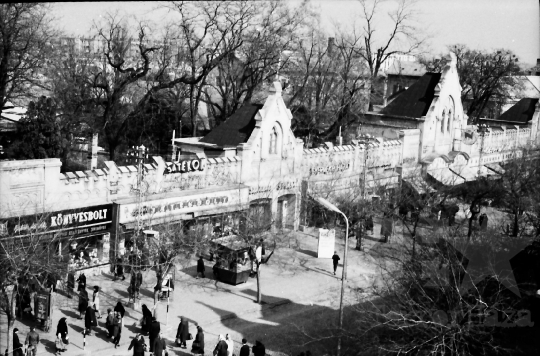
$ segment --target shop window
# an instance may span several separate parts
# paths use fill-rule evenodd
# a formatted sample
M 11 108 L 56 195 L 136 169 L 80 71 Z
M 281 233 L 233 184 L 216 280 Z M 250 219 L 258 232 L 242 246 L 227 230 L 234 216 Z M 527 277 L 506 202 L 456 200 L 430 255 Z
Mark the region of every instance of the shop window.
M 278 136 L 276 128 L 274 127 L 272 130 L 272 132 L 270 138 L 270 142 L 269 153 L 272 154 L 277 154 L 277 136 Z

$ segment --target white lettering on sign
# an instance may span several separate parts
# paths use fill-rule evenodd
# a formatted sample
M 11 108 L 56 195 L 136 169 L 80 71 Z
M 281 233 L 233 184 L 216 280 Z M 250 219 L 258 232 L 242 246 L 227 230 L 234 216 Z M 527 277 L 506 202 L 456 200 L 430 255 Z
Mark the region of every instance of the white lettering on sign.
M 195 171 L 203 171 L 206 165 L 206 159 L 192 159 L 194 160 L 189 160 L 174 162 L 167 162 L 167 166 L 165 169 L 163 174 L 184 173 Z
M 95 220 L 99 220 L 106 219 L 107 215 L 107 209 L 101 209 L 94 211 L 73 213 L 63 215 L 62 213 L 57 214 L 56 216 L 52 216 L 51 219 L 50 227 L 66 226 L 78 223 L 89 222 Z

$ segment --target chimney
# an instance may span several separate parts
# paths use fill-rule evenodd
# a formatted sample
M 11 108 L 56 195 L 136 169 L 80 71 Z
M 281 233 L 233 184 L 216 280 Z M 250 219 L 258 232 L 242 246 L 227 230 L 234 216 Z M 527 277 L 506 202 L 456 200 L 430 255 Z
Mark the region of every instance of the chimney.
M 329 37 L 328 40 L 328 46 L 327 51 L 329 55 L 332 55 L 334 51 L 335 42 L 335 38 L 333 37 Z

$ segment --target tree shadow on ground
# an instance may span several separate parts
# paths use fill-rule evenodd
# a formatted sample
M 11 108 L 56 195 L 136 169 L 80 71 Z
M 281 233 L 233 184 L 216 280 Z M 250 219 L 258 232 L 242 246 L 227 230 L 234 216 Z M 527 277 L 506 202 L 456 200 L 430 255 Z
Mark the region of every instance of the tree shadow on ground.
M 79 319 L 79 313 L 72 310 L 66 309 L 60 309 L 60 313 L 61 312 L 67 317 L 74 319 Z
M 45 350 L 50 353 L 53 354 L 57 353 L 56 352 L 56 346 L 55 341 L 47 340 L 49 339 L 42 339 L 44 338 L 40 339 L 41 343 L 45 346 Z M 28 353 L 29 355 L 31 354 L 29 353 Z
M 273 296 L 269 296 L 262 293 L 261 298 L 265 305 L 266 304 L 285 304 L 290 302 L 289 300 L 285 298 L 281 298 Z M 257 295 L 257 291 L 255 290 L 246 290 L 241 292 L 250 296 L 251 296 L 253 301 L 256 302 Z

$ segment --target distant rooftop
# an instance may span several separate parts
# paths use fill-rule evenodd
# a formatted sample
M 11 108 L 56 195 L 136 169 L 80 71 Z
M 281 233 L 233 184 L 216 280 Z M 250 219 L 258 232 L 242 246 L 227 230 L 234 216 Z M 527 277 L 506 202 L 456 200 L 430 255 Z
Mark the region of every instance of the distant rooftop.
M 242 143 L 246 143 L 255 127 L 255 115 L 264 106 L 261 104 L 246 104 L 240 108 L 223 123 L 215 128 L 199 141 L 202 143 L 214 144 L 220 147 L 235 147 Z
M 536 106 L 539 100 L 538 98 L 523 98 L 518 102 L 511 107 L 498 118 L 495 120 L 499 121 L 503 121 L 521 123 L 526 123 L 531 120 L 534 114 Z
M 420 118 L 426 115 L 433 100 L 436 85 L 438 84 L 441 77 L 441 73 L 426 73 L 421 77 L 412 85 L 406 90 L 399 95 L 387 106 L 381 110 L 381 114 L 396 116 Z

